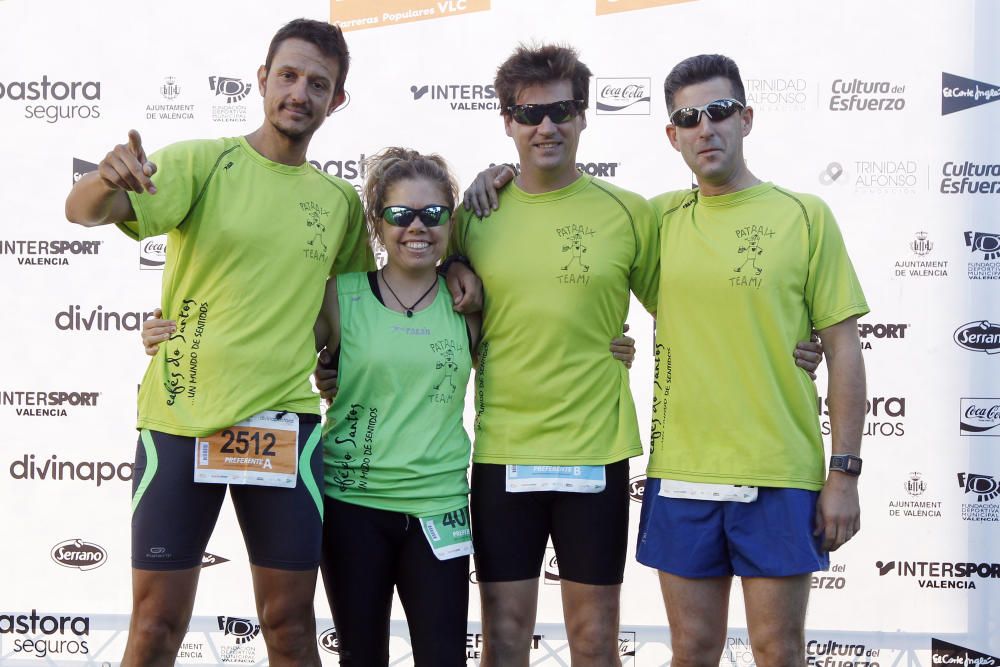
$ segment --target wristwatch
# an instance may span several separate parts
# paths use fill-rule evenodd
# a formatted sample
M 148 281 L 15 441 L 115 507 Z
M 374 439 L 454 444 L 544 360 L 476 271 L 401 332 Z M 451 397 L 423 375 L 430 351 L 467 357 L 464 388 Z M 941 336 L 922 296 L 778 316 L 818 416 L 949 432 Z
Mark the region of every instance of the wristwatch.
M 838 471 L 856 477 L 860 475 L 862 470 L 862 460 L 859 456 L 848 454 L 843 455 L 831 455 L 829 463 L 829 471 Z

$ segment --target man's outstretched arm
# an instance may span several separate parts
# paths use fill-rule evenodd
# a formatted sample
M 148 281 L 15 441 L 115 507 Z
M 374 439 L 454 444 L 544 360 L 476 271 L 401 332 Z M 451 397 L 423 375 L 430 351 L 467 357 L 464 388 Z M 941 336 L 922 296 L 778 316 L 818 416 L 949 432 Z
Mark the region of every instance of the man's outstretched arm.
M 115 146 L 98 165 L 97 171 L 84 175 L 74 186 L 67 198 L 65 208 L 68 221 L 90 227 L 116 223 L 136 219 L 135 212 L 127 195 L 129 191 L 140 193 L 147 191 L 151 194 L 157 193 L 150 177 L 156 172 L 156 165 L 148 160 L 137 131 L 130 129 L 127 143 Z

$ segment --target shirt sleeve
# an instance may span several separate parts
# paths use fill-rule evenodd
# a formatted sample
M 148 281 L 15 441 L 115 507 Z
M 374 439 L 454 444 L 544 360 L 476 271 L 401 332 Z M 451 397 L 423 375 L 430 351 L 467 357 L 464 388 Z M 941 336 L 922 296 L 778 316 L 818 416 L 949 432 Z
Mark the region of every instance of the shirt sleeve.
M 136 215 L 136 220 L 123 222 L 117 225 L 122 232 L 136 240 L 164 234 L 182 224 L 189 214 L 203 190 L 214 167 L 225 152 L 222 142 L 189 141 L 170 145 L 151 154 L 148 158 L 158 167 L 151 179 L 158 190 L 156 194 L 127 192 L 128 196 Z
M 642 199 L 631 211 L 635 242 L 635 252 L 630 270 L 630 288 L 649 313 L 656 312 L 660 278 L 660 240 L 659 217 L 652 206 Z
M 805 286 L 805 297 L 813 327 L 817 329 L 824 329 L 851 317 L 867 314 L 869 310 L 861 285 L 847 251 L 842 235 L 831 211 L 823 201 L 817 201 L 811 208 L 809 234 L 810 253 L 808 275 Z
M 360 199 L 354 187 L 347 186 L 341 189 L 347 200 L 348 209 L 347 228 L 341 244 L 333 263 L 330 276 L 348 273 L 373 271 L 376 267 Z

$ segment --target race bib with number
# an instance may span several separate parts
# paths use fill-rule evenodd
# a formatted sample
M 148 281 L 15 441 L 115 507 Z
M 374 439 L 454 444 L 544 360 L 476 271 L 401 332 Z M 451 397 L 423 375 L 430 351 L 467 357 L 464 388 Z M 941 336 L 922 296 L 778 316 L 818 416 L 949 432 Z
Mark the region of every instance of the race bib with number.
M 440 560 L 446 560 L 473 554 L 473 546 L 470 526 L 468 506 L 461 509 L 431 517 L 425 517 L 420 519 L 424 534 L 435 556 Z
M 676 480 L 662 479 L 660 485 L 659 495 L 663 497 L 698 500 L 723 501 L 747 503 L 753 502 L 757 499 L 758 491 L 757 487 L 747 486 L 701 483 L 696 483 Z
M 604 490 L 606 485 L 605 466 L 585 466 L 526 465 L 511 464 L 506 466 L 506 492 L 558 491 L 584 493 L 598 493 Z
M 285 412 L 264 411 L 240 423 L 207 436 L 196 438 L 194 470 L 194 482 L 239 484 L 293 488 L 296 484 L 298 459 L 298 414 Z

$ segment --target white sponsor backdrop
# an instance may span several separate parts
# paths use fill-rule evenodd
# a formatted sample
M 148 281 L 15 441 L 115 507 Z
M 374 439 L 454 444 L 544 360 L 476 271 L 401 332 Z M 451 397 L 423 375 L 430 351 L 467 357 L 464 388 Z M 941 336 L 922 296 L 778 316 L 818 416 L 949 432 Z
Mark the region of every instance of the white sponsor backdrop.
M 597 16 L 593 1 L 538 2 L 495 0 L 487 11 L 465 12 L 466 2 L 440 3 L 444 17 L 348 32 L 353 61 L 347 85 L 351 101 L 316 135 L 309 155 L 320 167 L 360 185 L 359 160 L 384 146 L 399 144 L 444 154 L 465 183 L 488 163 L 517 160 L 489 89 L 495 68 L 520 40 L 572 42 L 596 75 L 579 157 L 584 169 L 649 196 L 690 185 L 690 174 L 665 139 L 661 81 L 674 63 L 698 52 L 725 52 L 739 62 L 757 115 L 745 150 L 754 173 L 795 190 L 821 194 L 836 212 L 872 307 L 863 335 L 871 405 L 861 488 L 865 528 L 816 579 L 807 621 L 810 665 L 927 665 L 947 660 L 946 652 L 932 657 L 932 639 L 957 645 L 951 656 L 1000 655 L 1000 557 L 995 493 L 1000 472 L 1000 397 L 1000 356 L 961 348 L 954 337 L 965 323 L 998 321 L 998 195 L 974 191 L 1000 180 L 997 87 L 1000 80 L 999 9 L 989 0 L 833 2 L 699 0 Z M 256 86 L 240 100 L 277 27 L 296 16 L 329 18 L 329 5 L 321 0 L 292 0 L 249 8 L 246 3 L 0 0 L 0 117 L 6 157 L 0 162 L 0 313 L 0 425 L 0 505 L 5 509 L 0 574 L 0 664 L 118 664 L 129 614 L 129 464 L 134 454 L 135 390 L 145 364 L 135 324 L 157 304 L 160 272 L 140 267 L 140 246 L 112 229 L 86 230 L 66 223 L 62 206 L 74 172 L 86 170 L 135 127 L 150 149 L 182 139 L 247 133 L 263 116 Z M 228 506 L 209 545 L 216 562 L 204 570 L 181 664 L 260 663 L 267 660 L 255 620 L 245 550 Z M 659 665 L 669 661 L 670 642 L 655 573 L 634 563 L 631 548 L 623 591 L 622 646 L 624 664 Z M 541 584 L 535 665 L 569 665 L 557 585 Z M 651 398 L 651 322 L 636 303 L 630 321 L 640 349 L 631 377 L 645 433 Z M 735 586 L 723 665 L 753 665 L 739 590 Z M 392 664 L 410 664 L 402 612 L 396 607 Z M 480 651 L 478 597 L 473 591 L 468 656 Z M 320 632 L 330 628 L 329 611 L 321 595 L 316 598 Z M 973 107 L 943 115 L 943 94 Z M 336 664 L 331 641 L 323 641 L 325 664 Z M 54 560 L 59 546 L 83 560 Z M 959 429 L 962 421 L 987 430 L 971 435 Z M 155 264 L 163 248 L 148 247 L 147 259 Z M 646 461 L 636 459 L 632 474 L 640 479 Z M 640 506 L 632 504 L 633 538 Z

